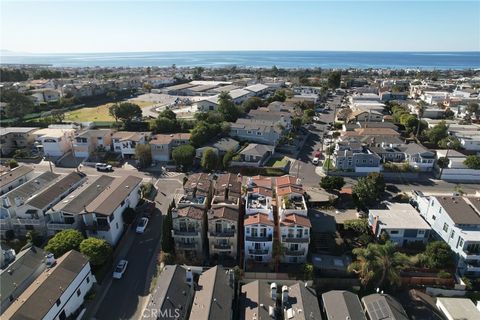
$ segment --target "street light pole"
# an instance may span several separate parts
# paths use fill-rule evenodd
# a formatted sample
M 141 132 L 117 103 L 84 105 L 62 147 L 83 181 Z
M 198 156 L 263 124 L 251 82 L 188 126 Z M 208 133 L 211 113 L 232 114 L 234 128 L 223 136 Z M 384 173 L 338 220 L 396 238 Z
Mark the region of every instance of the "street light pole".
M 450 142 L 447 143 L 447 149 L 445 157 L 446 161 L 448 161 L 445 165 L 448 165 L 449 162 L 448 158 L 448 154 L 452 144 L 451 140 Z M 439 179 L 443 179 L 442 178 L 444 167 L 444 165 L 442 165 L 441 167 Z

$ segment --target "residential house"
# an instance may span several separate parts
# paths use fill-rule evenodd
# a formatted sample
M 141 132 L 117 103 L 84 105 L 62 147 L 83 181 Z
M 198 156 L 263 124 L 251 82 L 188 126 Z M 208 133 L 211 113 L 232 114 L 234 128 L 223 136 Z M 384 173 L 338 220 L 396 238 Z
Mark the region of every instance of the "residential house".
M 221 266 L 215 266 L 204 272 L 199 276 L 198 285 L 195 289 L 195 295 L 190 314 L 190 319 L 203 320 L 214 320 L 218 319 L 227 320 L 232 320 L 234 315 L 233 313 L 234 285 L 234 274 L 232 270 L 229 271 Z
M 73 150 L 76 157 L 88 158 L 93 152 L 98 151 L 110 151 L 112 143 L 112 137 L 113 133 L 111 129 L 90 129 L 82 132 L 77 133 L 74 138 Z
M 322 294 L 322 300 L 323 310 L 327 317 L 327 320 L 338 320 L 342 319 L 359 320 L 367 320 L 365 315 L 360 301 L 357 295 L 353 293 L 348 291 L 338 290 L 333 290 Z
M 373 153 L 378 155 L 381 159 L 381 162 L 401 162 L 405 161 L 405 153 L 397 147 L 384 146 L 386 147 L 368 147 L 369 151 Z
M 40 151 L 47 156 L 52 157 L 60 157 L 69 152 L 73 151 L 73 142 L 75 133 L 75 129 L 62 128 L 45 128 L 33 132 L 35 139 L 35 147 Z
M 480 275 L 480 198 L 476 197 L 444 196 L 418 196 L 417 199 L 419 213 L 427 222 L 435 233 L 436 236 L 446 242 L 457 256 L 457 270 L 460 275 Z
M 7 207 L 10 215 L 10 220 L 16 235 L 24 235 L 30 230 L 35 230 L 41 234 L 46 234 L 46 212 L 60 201 L 71 193 L 84 181 L 85 177 L 84 173 L 73 172 L 60 177 L 52 184 L 48 184 L 48 188 L 36 189 L 42 183 L 39 181 L 40 176 L 11 191 L 5 195 L 7 202 L 11 207 Z M 30 192 L 23 193 L 24 190 L 31 191 L 35 190 L 41 192 L 30 195 Z M 42 181 L 51 181 L 52 176 L 46 176 Z M 13 201 L 9 201 L 13 197 Z
M 31 98 L 32 98 L 35 105 L 39 105 L 43 103 L 47 103 L 56 102 L 60 100 L 61 96 L 61 92 L 57 90 L 53 89 L 46 88 L 42 89 L 35 89 L 30 91 L 31 93 Z
M 39 129 L 35 127 L 0 127 L 0 156 L 4 157 L 9 155 L 13 152 L 17 150 L 29 150 L 33 148 L 35 140 L 34 132 Z
M 382 122 L 383 118 L 383 114 L 382 113 L 375 110 L 370 110 L 368 111 L 360 109 L 356 109 L 358 110 L 353 111 L 350 116 L 349 115 L 348 121 L 357 123 L 357 122 L 361 123 L 376 122 Z
M 178 133 L 174 134 L 158 134 L 153 136 L 149 142 L 151 149 L 152 159 L 155 161 L 170 161 L 172 152 L 174 148 L 181 145 L 190 143 L 191 134 L 187 133 Z
M 209 251 L 210 255 L 229 256 L 236 260 L 237 255 L 238 237 L 239 211 L 241 196 L 241 178 L 229 173 L 218 176 L 216 181 L 214 194 L 212 199 L 211 208 L 208 212 L 208 229 Z
M 187 320 L 189 316 L 194 296 L 194 290 L 193 275 L 191 270 L 187 270 L 181 266 L 177 265 L 166 265 L 162 270 L 151 293 L 149 300 L 142 314 L 144 319 L 170 319 Z
M 423 110 L 422 118 L 438 119 L 441 119 L 445 117 L 445 109 L 441 108 L 436 105 L 427 105 Z M 419 115 L 419 110 L 416 103 L 411 103 L 413 104 L 408 104 L 408 108 L 410 109 L 410 113 Z
M 234 123 L 232 123 L 230 131 L 230 136 L 238 139 L 242 141 L 246 141 L 250 142 L 270 145 L 275 147 L 278 143 L 280 139 L 283 130 L 277 126 L 275 126 L 268 124 L 257 123 L 249 119 L 240 118 Z
M 139 191 L 142 181 L 139 177 L 129 175 L 124 177 L 115 179 L 114 181 L 99 193 L 97 197 L 84 207 L 84 211 L 82 215 L 84 227 L 88 236 L 104 239 L 112 245 L 116 245 L 124 230 L 123 212 L 128 208 L 136 208 L 140 198 Z M 98 187 L 94 186 L 81 195 L 85 197 L 92 197 L 93 190 Z M 74 203 L 73 206 L 78 205 L 80 201 L 78 203 Z M 68 209 L 63 208 L 64 212 Z M 106 184 L 109 182 L 102 182 Z
M 183 254 L 187 259 L 198 258 L 202 258 L 204 250 L 204 242 L 206 230 L 205 221 L 205 210 L 195 206 L 185 206 L 187 207 L 182 207 L 172 210 L 172 216 L 173 224 L 171 233 L 175 243 L 175 250 L 177 254 Z
M 85 297 L 96 281 L 91 272 L 91 268 L 87 257 L 74 250 L 71 250 L 53 262 L 53 266 L 44 270 L 28 288 L 3 312 L 2 318 L 9 319 L 41 319 L 45 320 L 66 319 L 71 316 L 83 305 Z M 47 258 L 53 260 L 53 257 Z
M 443 168 L 437 168 L 437 170 L 441 176 L 439 176 L 440 179 L 455 182 L 475 182 L 480 181 L 480 170 L 476 169 L 471 169 L 467 167 L 464 163 L 467 157 L 467 156 L 455 150 L 436 150 L 436 159 L 444 158 L 448 158 L 448 164 Z M 446 156 L 448 151 L 448 157 Z M 438 161 L 436 163 L 438 166 Z
M 402 204 L 396 203 L 394 204 L 389 204 L 387 209 L 371 209 L 369 212 L 368 223 L 373 233 L 377 238 L 381 238 L 383 234 L 386 234 L 391 241 L 400 246 L 404 246 L 409 243 L 421 243 L 425 244 L 428 240 L 431 228 L 418 214 L 416 210 L 409 204 Z
M 233 158 L 230 165 L 233 166 L 245 166 L 260 167 L 264 165 L 270 158 L 274 152 L 274 146 L 268 145 L 263 144 L 249 143 L 246 147 L 241 150 L 236 157 Z
M 276 283 L 270 283 L 265 280 L 255 280 L 248 283 L 242 284 L 239 296 L 239 320 L 264 319 L 281 319 L 280 316 L 281 308 L 277 298 L 278 298 L 277 287 Z
M 291 213 L 296 213 L 303 216 L 307 216 L 308 211 L 304 195 L 304 190 L 301 184 L 300 185 L 300 180 L 290 175 L 285 175 L 281 177 L 277 177 L 275 181 L 276 189 L 278 212 L 280 218 L 285 216 Z
M 398 148 L 403 151 L 405 155 L 405 158 L 409 165 L 416 169 L 420 171 L 432 171 L 435 163 L 435 153 L 428 150 L 424 147 L 418 144 L 414 143 L 408 143 Z
M 377 154 L 359 143 L 344 142 L 340 142 L 336 145 L 332 159 L 332 164 L 336 169 L 343 170 L 351 170 L 357 172 L 380 172 L 382 168 L 381 163 L 381 157 Z
M 309 282 L 299 281 L 291 286 L 283 285 L 281 291 L 281 305 L 284 312 L 284 319 L 298 320 L 309 319 L 315 319 L 322 320 L 321 312 L 319 307 L 317 294 L 315 288 L 312 288 Z
M 257 108 L 259 109 L 250 110 L 248 114 L 247 114 L 245 118 L 249 119 L 254 122 L 263 124 L 268 125 L 276 126 L 282 129 L 283 132 L 291 131 L 290 130 L 292 126 L 291 123 L 291 116 L 290 112 L 280 111 L 272 111 L 268 108 Z
M 464 149 L 469 151 L 480 152 L 480 131 L 454 131 L 450 133 L 459 140 L 461 145 Z
M 259 176 L 256 176 L 247 178 L 247 193 L 245 203 L 245 215 L 251 215 L 257 213 L 257 212 L 267 214 L 268 218 L 273 221 L 273 208 L 272 204 L 273 200 L 273 193 L 272 178 Z
M 151 132 L 135 132 L 119 131 L 114 133 L 112 137 L 113 143 L 113 151 L 117 153 L 121 153 L 123 159 L 128 159 L 134 157 L 135 153 L 135 148 L 137 144 L 147 144 L 151 136 Z
M 420 98 L 422 100 L 428 104 L 432 104 L 431 105 L 439 103 L 443 103 L 449 97 L 449 93 L 444 91 L 424 91 Z
M 397 320 L 408 320 L 409 318 L 401 304 L 388 294 L 381 294 L 375 293 L 363 297 L 361 300 L 369 320 L 382 320 L 386 319 Z
M 393 100 L 406 100 L 408 97 L 409 93 L 407 92 L 395 92 L 385 91 L 380 93 L 380 100 L 384 102 L 387 102 Z
M 363 93 L 359 94 L 351 95 L 349 99 L 351 104 L 365 102 L 365 101 L 370 102 L 379 102 L 381 101 L 381 97 L 378 94 L 374 93 Z
M 244 88 L 243 89 L 254 93 L 255 96 L 261 96 L 267 93 L 269 89 L 269 86 L 264 84 L 258 83 L 257 84 L 251 85 Z
M 91 203 L 105 190 L 109 188 L 115 179 L 113 177 L 106 175 L 101 175 L 98 177 L 87 176 L 84 182 L 79 187 L 58 203 L 46 212 L 46 226 L 48 235 L 52 235 L 59 231 L 67 229 L 75 229 L 82 230 L 83 226 L 83 214 L 87 213 L 86 208 Z
M 441 311 L 447 320 L 466 319 L 480 319 L 480 310 L 478 307 L 478 301 L 476 306 L 470 298 L 464 298 L 442 297 L 436 297 L 436 304 L 437 308 Z
M 357 128 L 352 131 L 343 132 L 341 136 L 344 137 L 363 137 L 367 136 L 372 137 L 382 136 L 399 137 L 400 133 L 393 129 L 389 128 L 382 128 L 366 126 L 367 127 Z
M 59 179 L 60 175 L 47 171 L 31 180 L 12 190 L 0 197 L 1 201 L 0 214 L 0 225 L 1 237 L 5 238 L 8 231 L 12 232 L 14 229 L 11 220 L 16 218 L 16 210 L 22 206 L 27 200 L 35 195 L 45 188 L 51 185 Z M 32 222 L 37 222 L 36 220 L 32 220 Z
M 4 268 L 0 271 L 0 280 L 1 284 L 0 288 L 1 310 L 5 310 L 28 288 L 47 267 L 45 260 L 46 253 L 40 248 L 34 246 L 30 246 L 17 254 L 14 261 Z
M 261 212 L 244 216 L 245 240 L 244 239 L 245 246 L 244 250 L 245 254 L 245 261 L 249 260 L 257 262 L 270 262 L 272 258 L 274 223 L 273 216 L 272 218 L 267 214 Z
M 209 143 L 202 147 L 196 149 L 196 157 L 200 159 L 202 156 L 204 151 L 210 148 L 211 149 L 219 156 L 222 157 L 224 156 L 226 152 L 231 151 L 236 152 L 240 147 L 239 142 L 236 140 L 232 138 L 228 137 L 221 137 L 223 138 L 218 138 Z
M 28 166 L 21 165 L 17 167 L 5 172 L 0 175 L 0 196 L 10 191 L 28 181 L 34 176 L 33 168 Z

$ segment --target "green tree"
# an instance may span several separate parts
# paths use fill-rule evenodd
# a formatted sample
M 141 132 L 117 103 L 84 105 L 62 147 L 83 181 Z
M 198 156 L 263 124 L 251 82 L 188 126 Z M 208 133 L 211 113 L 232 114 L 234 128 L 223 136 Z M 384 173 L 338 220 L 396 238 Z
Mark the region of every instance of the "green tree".
M 453 265 L 454 259 L 454 255 L 448 244 L 443 241 L 433 241 L 428 243 L 424 252 L 420 255 L 419 260 L 422 265 L 428 268 L 433 268 L 435 269 L 448 267 Z
M 277 89 L 272 97 L 269 98 L 268 101 L 270 103 L 275 101 L 284 102 L 286 99 L 287 98 L 286 93 L 284 89 Z
M 313 264 L 309 263 L 305 263 L 303 269 L 303 280 L 313 280 L 314 278 L 314 268 Z
M 470 102 L 468 105 L 466 110 L 471 114 L 477 114 L 479 111 L 479 104 L 474 102 Z
M 3 93 L 1 99 L 2 101 L 7 103 L 5 110 L 5 116 L 8 118 L 17 118 L 18 121 L 22 120 L 24 116 L 34 111 L 34 103 L 30 97 L 15 91 L 11 90 Z
M 80 244 L 80 252 L 88 257 L 90 262 L 94 266 L 99 266 L 103 265 L 107 261 L 108 261 L 112 253 L 112 248 L 110 244 L 105 240 L 91 237 L 83 240 Z
M 355 201 L 358 207 L 364 208 L 374 203 L 379 197 L 381 193 L 385 188 L 385 184 L 381 182 L 382 178 L 378 176 L 369 178 L 369 176 L 362 178 L 358 179 L 357 184 L 352 188 L 354 201 Z
M 455 115 L 453 111 L 449 108 L 448 107 L 445 111 L 444 115 L 446 119 L 453 119 Z
M 229 167 L 231 162 L 234 155 L 235 154 L 233 150 L 228 150 L 225 154 L 222 161 L 223 167 L 225 169 Z
M 160 117 L 158 118 L 150 121 L 150 128 L 151 130 L 156 132 L 157 133 L 171 133 L 176 132 L 178 128 L 178 124 L 177 121 L 166 117 Z
M 295 131 L 299 130 L 302 124 L 302 118 L 300 117 L 293 117 L 291 121 L 292 127 L 294 131 Z
M 164 219 L 162 225 L 162 234 L 161 243 L 162 251 L 168 253 L 173 253 L 174 249 L 174 241 L 171 234 L 171 230 L 173 229 L 173 221 L 172 216 L 173 202 L 169 207 L 167 211 L 167 214 Z
M 242 107 L 243 107 L 245 113 L 247 113 L 251 110 L 257 109 L 265 104 L 265 101 L 262 99 L 258 97 L 251 97 L 242 103 Z
M 118 115 L 118 111 L 119 105 L 116 103 L 109 106 L 109 115 L 113 117 L 114 118 L 116 123 L 117 123 L 119 119 Z
M 18 162 L 14 159 L 11 159 L 7 161 L 7 164 L 10 169 L 11 169 L 15 168 L 19 166 Z
M 376 194 L 379 195 L 385 191 L 385 187 L 386 187 L 384 178 L 383 174 L 374 172 L 367 174 L 367 179 L 371 181 L 371 183 L 375 186 Z
M 167 118 L 173 120 L 177 120 L 176 113 L 171 110 L 167 108 L 161 112 L 159 114 L 158 118 Z
M 473 155 L 469 155 L 464 162 L 464 163 L 469 169 L 473 169 L 477 170 L 480 169 L 480 157 L 478 156 Z
M 143 84 L 143 88 L 146 90 L 150 93 L 153 87 L 152 84 L 151 84 L 147 82 Z
M 445 157 L 440 157 L 437 161 L 437 163 L 440 168 L 444 168 L 448 167 L 449 161 L 449 159 Z
M 327 84 L 330 89 L 335 89 L 340 87 L 341 81 L 341 72 L 339 71 L 336 71 L 332 72 L 328 75 Z
M 218 164 L 218 157 L 215 151 L 211 148 L 207 148 L 203 153 L 202 155 L 201 162 L 201 166 L 205 169 L 209 171 L 211 171 L 217 168 Z
M 188 167 L 192 165 L 194 157 L 195 157 L 195 149 L 192 145 L 186 144 L 177 147 L 173 149 L 172 153 L 172 157 L 176 164 L 181 166 Z
M 142 117 L 142 112 L 141 108 L 137 105 L 132 103 L 126 102 L 122 103 L 121 103 L 116 107 L 111 112 L 115 114 L 115 119 L 119 119 L 126 124 L 131 123 L 134 119 L 138 119 Z
M 347 230 L 351 230 L 358 234 L 366 234 L 370 233 L 370 228 L 368 224 L 368 220 L 366 219 L 353 219 L 351 220 L 346 220 L 344 223 L 344 229 Z
M 413 132 L 416 128 L 418 124 L 418 120 L 416 116 L 411 114 L 405 113 L 400 116 L 400 123 L 405 126 L 406 130 L 409 132 Z
M 222 114 L 225 121 L 231 122 L 235 122 L 237 119 L 239 115 L 239 111 L 235 105 L 229 93 L 227 92 L 222 92 L 219 94 L 218 101 L 218 112 Z
M 48 252 L 53 253 L 55 257 L 59 257 L 71 250 L 79 250 L 79 247 L 84 238 L 82 234 L 78 231 L 73 229 L 64 230 L 57 233 L 54 237 L 50 239 L 45 247 L 45 251 Z
M 60 109 L 56 109 L 51 111 L 51 115 L 56 122 L 62 123 L 65 118 L 65 113 L 64 111 Z
M 349 265 L 348 270 L 358 275 L 363 285 L 368 286 L 373 286 L 375 288 L 382 288 L 386 285 L 397 286 L 401 284 L 400 272 L 409 265 L 409 258 L 405 254 L 398 252 L 393 242 L 388 241 L 384 244 L 371 243 L 365 248 L 356 248 L 351 252 L 356 256 L 356 260 Z
M 203 73 L 205 69 L 202 67 L 195 67 L 193 71 L 193 80 L 201 80 L 202 78 L 202 73 Z
M 428 130 L 427 129 L 426 135 L 429 141 L 433 144 L 437 145 L 439 141 L 443 139 L 448 137 L 448 127 L 445 122 L 446 121 L 441 121 L 440 123 L 436 125 L 432 128 Z
M 345 184 L 344 178 L 343 177 L 335 176 L 324 176 L 326 177 L 322 177 L 320 184 L 321 187 L 327 191 L 332 192 L 330 191 L 338 190 L 342 189 Z
M 444 149 L 451 149 L 458 150 L 462 148 L 461 143 L 457 138 L 452 136 L 448 136 L 447 138 L 441 139 L 438 143 L 438 147 Z
M 135 148 L 135 155 L 137 160 L 138 160 L 140 168 L 145 168 L 150 166 L 152 162 L 151 147 L 149 144 L 137 144 Z
M 38 247 L 42 245 L 43 242 L 43 238 L 38 232 L 34 230 L 31 230 L 27 232 L 26 236 L 27 242 L 31 244 Z

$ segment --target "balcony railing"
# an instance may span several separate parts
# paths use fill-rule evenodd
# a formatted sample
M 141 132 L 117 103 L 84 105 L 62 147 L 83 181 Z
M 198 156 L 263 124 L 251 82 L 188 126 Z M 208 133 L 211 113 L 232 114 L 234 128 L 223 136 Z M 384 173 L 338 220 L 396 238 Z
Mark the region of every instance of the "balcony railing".
M 308 236 L 300 237 L 290 237 L 282 236 L 282 241 L 288 243 L 307 243 L 309 242 L 309 238 Z
M 196 245 L 195 243 L 190 243 L 178 242 L 177 245 L 180 249 L 195 249 Z
M 232 246 L 233 245 L 226 243 L 228 244 L 215 244 L 213 245 L 214 249 L 221 250 L 231 250 Z
M 49 222 L 48 224 L 47 222 L 47 229 L 52 230 L 62 230 L 75 228 L 76 224 L 74 223 L 70 224 L 66 223 L 53 223 Z
M 248 250 L 249 254 L 258 255 L 264 255 L 268 254 L 269 250 L 267 249 L 250 249 Z
M 110 229 L 110 225 L 108 224 L 104 225 L 102 224 L 100 225 L 95 222 L 93 224 L 85 225 L 84 228 L 89 231 L 95 231 L 93 232 L 102 231 L 109 231 Z
M 41 223 L 40 219 L 28 219 L 19 218 L 15 219 L 12 219 L 11 222 L 15 225 L 40 225 Z
M 173 230 L 173 236 L 184 236 L 197 237 L 201 234 L 200 233 L 199 231 L 195 231 L 179 230 Z
M 209 232 L 209 236 L 212 237 L 225 238 L 229 237 L 233 237 L 235 234 L 236 233 L 232 230 L 223 230 L 225 231 L 217 232 Z
M 303 256 L 305 253 L 305 249 L 301 249 L 297 250 L 286 249 L 285 251 L 285 255 L 294 256 Z
M 268 235 L 263 237 L 259 236 L 253 237 L 255 236 L 246 236 L 246 241 L 259 242 L 267 242 L 272 241 L 272 235 Z

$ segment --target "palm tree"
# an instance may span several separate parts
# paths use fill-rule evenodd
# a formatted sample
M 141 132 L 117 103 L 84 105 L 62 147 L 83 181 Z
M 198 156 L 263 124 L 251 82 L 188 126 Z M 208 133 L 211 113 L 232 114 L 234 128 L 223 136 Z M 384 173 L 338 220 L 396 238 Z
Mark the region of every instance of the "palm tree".
M 357 248 L 352 251 L 357 256 L 356 260 L 349 265 L 348 270 L 359 275 L 360 278 L 363 285 L 374 285 L 374 287 L 379 288 L 386 284 L 392 285 L 400 285 L 400 273 L 404 268 L 408 266 L 410 262 L 408 256 L 397 251 L 397 249 L 392 241 L 388 241 L 384 244 L 371 243 L 365 248 Z
M 421 124 L 421 120 L 423 116 L 424 112 L 426 108 L 426 104 L 424 101 L 420 101 L 417 105 L 416 109 L 418 117 L 418 121 L 416 134 L 417 140 L 420 130 Z

